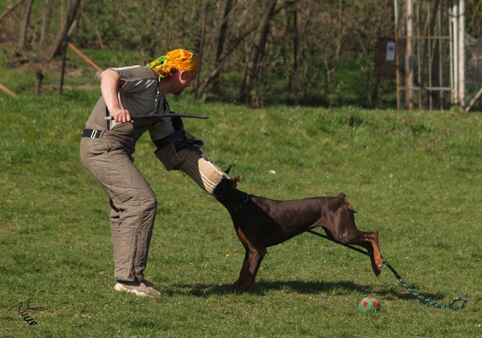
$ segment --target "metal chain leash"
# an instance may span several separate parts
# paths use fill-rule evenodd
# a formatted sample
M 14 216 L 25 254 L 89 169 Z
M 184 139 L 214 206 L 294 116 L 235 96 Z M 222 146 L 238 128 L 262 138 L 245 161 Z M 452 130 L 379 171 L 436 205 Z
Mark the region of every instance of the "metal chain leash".
M 463 309 L 467 304 L 467 299 L 463 297 L 456 297 L 453 301 L 446 305 L 443 305 L 423 296 L 416 292 L 408 285 L 391 265 L 386 261 L 384 261 L 383 264 L 388 267 L 399 281 L 412 295 L 416 297 L 420 300 L 426 303 L 442 309 L 449 309 L 454 311 Z M 459 306 L 454 306 L 455 303 L 460 302 L 458 301 L 464 302 Z
M 457 297 L 447 305 L 443 305 L 423 296 L 416 292 L 409 286 L 392 266 L 386 261 L 382 263 L 390 269 L 390 270 L 404 287 L 414 296 L 423 302 L 441 309 L 449 309 L 454 311 L 463 309 L 467 304 L 467 299 L 463 297 Z M 329 240 L 338 244 L 341 244 L 349 248 L 371 257 L 372 255 L 366 251 L 350 245 L 340 243 L 322 234 L 312 230 L 307 231 L 311 233 Z M 463 302 L 459 307 L 454 305 L 459 302 Z

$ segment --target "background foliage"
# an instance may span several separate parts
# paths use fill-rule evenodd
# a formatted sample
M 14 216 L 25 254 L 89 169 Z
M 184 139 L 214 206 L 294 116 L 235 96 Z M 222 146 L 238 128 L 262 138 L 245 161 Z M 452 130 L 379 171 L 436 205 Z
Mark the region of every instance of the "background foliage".
M 50 68 L 39 62 L 45 58 L 59 60 L 59 53 L 52 55 L 52 45 L 58 46 L 59 33 L 67 21 L 68 5 L 80 2 L 69 30 L 69 41 L 82 50 L 97 49 L 125 51 L 134 55 L 129 61 L 138 64 L 144 64 L 171 49 L 181 47 L 195 51 L 202 64 L 200 76 L 195 87 L 196 95 L 204 100 L 224 100 L 228 102 L 240 102 L 259 107 L 267 104 L 278 103 L 327 106 L 356 105 L 362 107 L 395 107 L 395 85 L 387 80 L 377 81 L 373 74 L 375 46 L 378 37 L 394 35 L 393 0 L 334 1 L 302 0 L 227 0 L 223 1 L 183 0 L 130 1 L 126 0 L 71 1 L 49 0 L 41 2 L 6 0 L 0 0 L 0 13 L 6 13 L 0 23 L 0 44 L 16 44 L 23 35 L 20 29 L 28 4 L 32 2 L 32 10 L 23 45 L 18 47 L 17 52 L 27 59 L 33 73 L 40 66 L 47 72 Z M 466 0 L 467 33 L 476 39 L 482 35 L 482 6 L 479 0 Z M 103 68 L 119 65 L 110 59 L 93 59 Z M 297 77 L 295 78 L 294 46 L 295 26 L 297 34 Z M 261 24 L 263 15 L 269 12 L 269 23 L 265 27 Z M 14 4 L 19 5 L 7 13 L 7 9 Z M 269 6 L 273 2 L 277 4 L 271 12 Z M 253 53 L 257 48 L 260 53 L 255 58 Z M 242 96 L 248 86 L 248 97 Z M 7 60 L 12 60 L 12 55 L 5 55 Z M 252 70 L 254 78 L 247 77 Z M 435 3 L 446 0 L 431 0 Z

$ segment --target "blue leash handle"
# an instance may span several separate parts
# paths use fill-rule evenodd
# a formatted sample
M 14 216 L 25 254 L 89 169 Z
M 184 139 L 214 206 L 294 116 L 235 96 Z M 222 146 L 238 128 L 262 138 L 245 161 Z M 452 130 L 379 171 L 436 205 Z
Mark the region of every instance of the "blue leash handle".
M 463 297 L 457 297 L 448 304 L 447 305 L 443 305 L 423 296 L 416 292 L 409 286 L 392 266 L 386 261 L 382 263 L 390 269 L 390 270 L 404 287 L 414 296 L 423 302 L 441 309 L 449 309 L 454 311 L 461 310 L 467 305 L 468 300 Z M 341 244 L 349 248 L 371 257 L 372 255 L 366 251 L 350 245 L 340 243 L 324 235 L 312 230 L 307 231 L 311 233 L 329 240 L 338 244 Z M 461 302 L 463 303 L 459 306 L 455 306 L 455 304 Z

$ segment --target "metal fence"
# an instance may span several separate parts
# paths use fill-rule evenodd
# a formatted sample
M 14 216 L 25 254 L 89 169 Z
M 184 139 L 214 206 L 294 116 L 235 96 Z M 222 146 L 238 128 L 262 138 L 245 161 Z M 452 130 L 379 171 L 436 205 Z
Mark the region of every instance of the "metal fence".
M 428 110 L 439 109 L 449 109 L 455 105 L 467 110 L 482 110 L 482 41 L 478 41 L 468 36 L 465 32 L 465 6 L 463 0 L 418 1 L 412 0 L 395 0 L 395 37 L 397 49 L 396 58 L 397 103 L 398 109 L 424 109 Z

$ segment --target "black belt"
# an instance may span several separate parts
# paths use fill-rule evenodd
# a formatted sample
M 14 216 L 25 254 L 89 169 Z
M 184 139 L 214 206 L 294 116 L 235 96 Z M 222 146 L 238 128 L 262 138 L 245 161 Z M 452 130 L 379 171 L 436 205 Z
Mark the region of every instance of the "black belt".
M 102 133 L 102 130 L 90 129 L 84 129 L 82 133 L 82 137 L 91 138 L 100 138 Z

